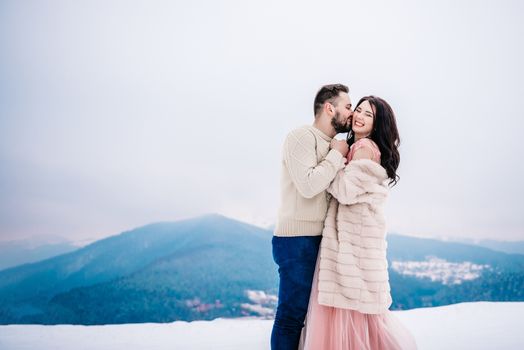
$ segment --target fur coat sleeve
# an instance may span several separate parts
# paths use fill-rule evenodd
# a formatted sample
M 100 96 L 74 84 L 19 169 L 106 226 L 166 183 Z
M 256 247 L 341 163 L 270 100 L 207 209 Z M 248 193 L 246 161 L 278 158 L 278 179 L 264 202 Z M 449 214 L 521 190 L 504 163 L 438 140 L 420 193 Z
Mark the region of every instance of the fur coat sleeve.
M 385 169 L 379 164 L 374 161 L 367 159 L 361 159 L 350 161 L 345 167 L 339 171 L 327 190 L 340 204 L 348 205 L 358 203 L 368 203 L 373 204 L 379 197 L 383 199 L 387 198 L 388 190 L 387 181 L 388 177 Z

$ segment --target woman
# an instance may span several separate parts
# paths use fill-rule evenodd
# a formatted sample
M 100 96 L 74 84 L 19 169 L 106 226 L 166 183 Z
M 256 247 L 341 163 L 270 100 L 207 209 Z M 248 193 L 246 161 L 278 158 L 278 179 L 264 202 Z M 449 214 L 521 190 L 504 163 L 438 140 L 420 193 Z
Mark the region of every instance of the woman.
M 416 349 L 416 344 L 412 336 L 389 309 L 392 303 L 386 257 L 386 229 L 383 211 L 389 185 L 395 185 L 398 179 L 396 172 L 400 159 L 398 150 L 399 136 L 393 111 L 387 102 L 375 96 L 368 96 L 361 99 L 355 109 L 352 120 L 352 131 L 348 140 L 351 147 L 347 156 L 348 163 L 337 175 L 327 191 L 334 197 L 330 201 L 314 278 L 306 323 L 302 335 L 301 348 L 315 350 L 382 349 L 386 350 L 403 349 Z

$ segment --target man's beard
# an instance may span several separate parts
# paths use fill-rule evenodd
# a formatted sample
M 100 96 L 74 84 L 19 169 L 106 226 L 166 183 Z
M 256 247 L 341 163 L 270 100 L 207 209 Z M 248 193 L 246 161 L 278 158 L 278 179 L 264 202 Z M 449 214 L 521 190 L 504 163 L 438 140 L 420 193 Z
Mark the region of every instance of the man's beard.
M 350 123 L 344 123 L 344 124 L 339 121 L 340 117 L 340 113 L 337 111 L 334 117 L 332 118 L 331 123 L 337 133 L 345 133 L 350 131 Z

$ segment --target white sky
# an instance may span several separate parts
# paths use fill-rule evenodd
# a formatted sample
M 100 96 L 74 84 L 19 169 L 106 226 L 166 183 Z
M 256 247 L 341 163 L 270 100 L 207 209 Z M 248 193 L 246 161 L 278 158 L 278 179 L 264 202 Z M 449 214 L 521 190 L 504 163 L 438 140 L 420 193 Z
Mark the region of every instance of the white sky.
M 389 101 L 396 113 L 402 141 L 399 185 L 393 188 L 387 209 L 390 231 L 410 235 L 524 240 L 522 138 L 524 119 L 522 103 L 524 74 L 523 21 L 524 5 L 518 1 L 315 1 L 207 1 L 1 1 L 0 6 L 0 240 L 39 235 L 58 235 L 77 240 L 107 236 L 152 222 L 173 220 L 213 212 L 261 225 L 274 223 L 278 207 L 281 144 L 288 130 L 312 122 L 312 101 L 320 85 L 336 82 L 348 84 L 354 104 L 364 95 L 375 94 Z

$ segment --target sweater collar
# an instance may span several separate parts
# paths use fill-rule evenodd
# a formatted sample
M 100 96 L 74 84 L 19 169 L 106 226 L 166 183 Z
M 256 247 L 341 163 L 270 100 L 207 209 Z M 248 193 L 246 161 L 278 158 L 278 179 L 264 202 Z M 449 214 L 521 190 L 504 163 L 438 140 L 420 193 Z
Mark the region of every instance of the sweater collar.
M 332 137 L 330 137 L 314 126 L 310 126 L 311 130 L 321 137 L 323 139 L 329 142 L 332 140 Z

